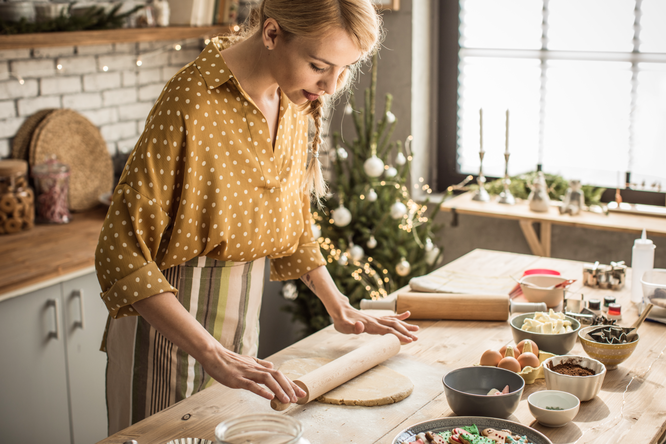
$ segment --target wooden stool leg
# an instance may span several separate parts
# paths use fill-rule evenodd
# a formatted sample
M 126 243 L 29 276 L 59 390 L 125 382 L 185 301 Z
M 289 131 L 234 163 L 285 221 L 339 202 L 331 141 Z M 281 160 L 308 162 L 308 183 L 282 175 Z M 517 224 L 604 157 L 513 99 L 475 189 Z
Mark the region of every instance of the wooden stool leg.
M 541 222 L 541 240 L 537 235 L 533 225 L 534 221 L 526 220 L 519 220 L 519 224 L 531 250 L 534 255 L 544 257 L 550 257 L 551 249 L 550 236 L 551 238 L 551 223 L 547 222 Z

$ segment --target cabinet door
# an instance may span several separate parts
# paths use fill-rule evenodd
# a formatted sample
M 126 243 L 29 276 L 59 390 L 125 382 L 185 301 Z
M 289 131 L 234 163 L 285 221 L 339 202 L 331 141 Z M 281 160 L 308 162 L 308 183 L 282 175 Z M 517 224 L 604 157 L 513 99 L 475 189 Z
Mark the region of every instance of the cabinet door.
M 61 443 L 71 443 L 68 401 L 68 394 L 65 355 L 65 334 L 62 323 L 62 303 L 61 286 L 57 284 L 28 294 L 15 297 L 0 303 L 0 398 L 0 433 L 2 442 Z
M 100 348 L 108 312 L 100 297 L 101 290 L 95 274 L 94 273 L 67 281 L 62 284 L 65 307 L 65 329 L 67 336 L 67 353 L 70 395 L 73 444 L 83 444 L 96 442 L 105 438 L 108 434 L 105 389 L 106 354 Z

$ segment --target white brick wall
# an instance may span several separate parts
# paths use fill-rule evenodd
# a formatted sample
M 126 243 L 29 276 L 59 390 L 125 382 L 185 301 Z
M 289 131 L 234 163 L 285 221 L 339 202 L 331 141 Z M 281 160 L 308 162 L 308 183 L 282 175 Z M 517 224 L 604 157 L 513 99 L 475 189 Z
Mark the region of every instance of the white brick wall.
M 130 152 L 144 128 L 146 117 L 167 81 L 183 66 L 196 58 L 203 46 L 203 42 L 196 40 L 176 42 L 118 43 L 114 44 L 10 50 L 0 50 L 0 158 L 10 157 L 12 139 L 27 117 L 42 109 L 49 108 L 68 108 L 78 111 L 100 129 L 111 155 Z M 180 44 L 183 48 L 180 52 L 172 49 L 174 44 Z M 135 62 L 140 58 L 143 62 L 140 68 Z

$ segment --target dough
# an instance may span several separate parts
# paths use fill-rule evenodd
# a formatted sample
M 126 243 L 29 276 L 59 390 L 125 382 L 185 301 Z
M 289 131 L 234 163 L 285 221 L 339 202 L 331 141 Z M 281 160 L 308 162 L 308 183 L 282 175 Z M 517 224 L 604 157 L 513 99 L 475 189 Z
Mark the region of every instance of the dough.
M 378 365 L 316 399 L 320 402 L 331 404 L 357 406 L 377 406 L 390 404 L 398 402 L 409 396 L 413 390 L 413 384 L 409 378 L 383 365 Z M 278 369 L 293 381 L 331 361 L 325 358 L 301 358 L 287 361 Z

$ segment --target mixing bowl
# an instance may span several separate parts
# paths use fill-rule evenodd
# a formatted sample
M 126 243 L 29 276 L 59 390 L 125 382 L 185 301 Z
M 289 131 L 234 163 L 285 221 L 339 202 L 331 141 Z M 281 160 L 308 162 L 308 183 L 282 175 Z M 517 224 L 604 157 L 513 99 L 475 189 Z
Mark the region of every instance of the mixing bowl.
M 557 390 L 567 392 L 573 394 L 582 402 L 590 400 L 596 396 L 600 390 L 606 374 L 606 368 L 602 363 L 594 359 L 580 356 L 557 356 L 547 359 L 543 364 L 547 390 Z M 569 363 L 576 364 L 594 371 L 595 375 L 585 376 L 572 376 L 559 373 L 551 369 L 561 363 Z
M 579 331 L 578 335 L 584 350 L 590 357 L 599 361 L 605 365 L 608 370 L 615 369 L 618 365 L 626 360 L 635 350 L 640 338 L 637 333 L 635 341 L 629 343 L 617 344 L 609 344 L 596 342 L 586 336 L 591 331 L 602 327 L 598 325 L 585 327 Z
M 526 318 L 534 318 L 536 313 L 527 313 L 516 316 L 511 319 L 510 323 L 512 330 L 513 339 L 517 343 L 525 339 L 529 339 L 535 342 L 541 350 L 560 355 L 568 353 L 575 345 L 578 331 L 580 328 L 580 323 L 576 320 L 568 316 L 564 317 L 571 322 L 572 332 L 556 334 L 547 334 L 531 332 L 520 330 L 523 323 Z

